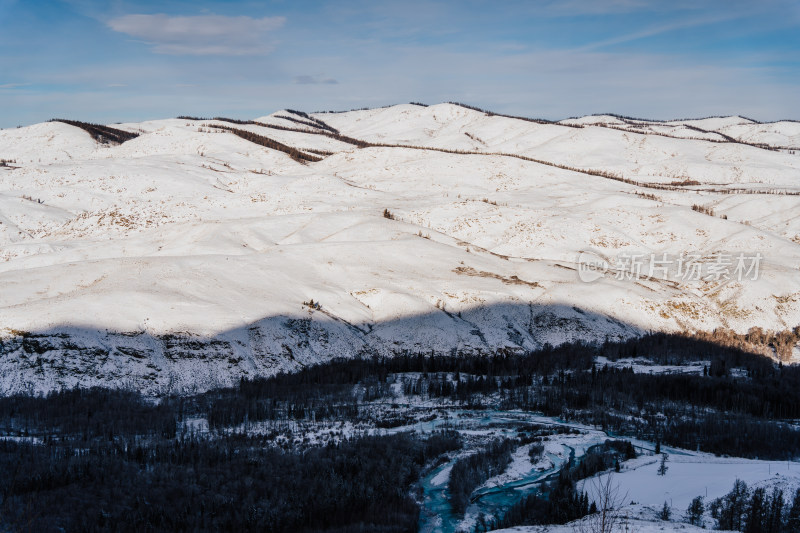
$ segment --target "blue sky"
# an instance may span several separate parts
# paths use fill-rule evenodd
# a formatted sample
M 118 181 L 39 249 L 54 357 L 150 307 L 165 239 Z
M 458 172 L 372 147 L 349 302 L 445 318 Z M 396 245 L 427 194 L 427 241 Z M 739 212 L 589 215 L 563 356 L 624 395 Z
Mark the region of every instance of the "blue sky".
M 736 113 L 762 120 L 800 119 L 800 0 L 718 1 L 577 0 L 380 2 L 376 1 L 252 1 L 0 0 L 0 128 L 63 117 L 102 122 L 141 120 L 182 115 L 254 117 L 287 107 L 310 111 L 374 106 L 417 101 L 428 103 L 456 100 L 501 112 L 555 119 L 591 113 L 611 112 L 651 118 L 678 118 Z

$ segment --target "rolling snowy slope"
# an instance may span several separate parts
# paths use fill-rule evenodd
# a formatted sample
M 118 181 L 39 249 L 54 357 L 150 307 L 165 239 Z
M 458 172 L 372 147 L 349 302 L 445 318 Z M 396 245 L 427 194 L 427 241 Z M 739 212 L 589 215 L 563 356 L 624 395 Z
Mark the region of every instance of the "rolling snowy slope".
M 282 111 L 243 125 L 220 120 L 172 119 L 114 126 L 141 135 L 120 145 L 99 144 L 80 128 L 54 122 L 0 132 L 0 159 L 12 161 L 0 169 L 0 393 L 86 385 L 129 386 L 152 392 L 196 390 L 233 383 L 243 376 L 266 375 L 335 357 L 374 353 L 521 350 L 569 340 L 628 337 L 647 330 L 784 329 L 800 325 L 800 155 L 731 141 L 715 132 L 754 143 L 797 144 L 797 123 L 758 124 L 738 118 L 654 124 L 640 131 L 616 117 L 587 117 L 562 124 L 541 124 L 443 104 L 434 106 L 403 105 L 374 110 L 308 115 Z M 757 280 L 682 280 L 658 271 L 635 279 L 619 279 L 623 254 L 680 254 L 693 252 L 705 266 L 719 260 L 719 254 L 762 254 Z M 590 250 L 613 268 L 593 283 L 583 283 L 577 272 L 579 254 Z M 222 127 L 264 136 L 320 160 L 303 164 L 283 152 L 257 144 Z M 655 128 L 684 129 L 687 135 L 663 136 Z

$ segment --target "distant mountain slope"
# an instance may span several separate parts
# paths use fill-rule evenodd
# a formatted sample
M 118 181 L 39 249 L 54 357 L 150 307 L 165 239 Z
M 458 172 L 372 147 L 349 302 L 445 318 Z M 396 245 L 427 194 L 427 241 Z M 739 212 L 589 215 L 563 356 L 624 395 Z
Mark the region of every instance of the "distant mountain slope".
M 787 329 L 800 323 L 800 155 L 728 141 L 725 136 L 764 142 L 768 134 L 793 143 L 795 123 L 758 124 L 739 117 L 638 126 L 612 116 L 583 117 L 569 127 L 490 115 L 456 105 L 403 105 L 373 110 L 305 115 L 285 110 L 247 123 L 184 118 L 113 126 L 140 135 L 119 145 L 100 144 L 75 126 L 54 122 L 0 132 L 0 159 L 15 161 L 0 172 L 0 392 L 97 384 L 134 386 L 151 392 L 202 389 L 251 376 L 298 368 L 327 358 L 372 353 L 522 350 L 550 343 L 623 337 L 649 330 Z M 705 269 L 720 261 L 720 254 L 762 254 L 758 280 L 682 280 L 657 270 L 629 280 L 622 270 L 625 254 L 666 254 L 672 259 L 694 252 Z M 589 250 L 613 268 L 593 283 L 582 282 L 577 272 L 579 255 Z M 322 160 L 299 161 L 220 127 L 257 134 Z M 704 140 L 661 135 L 654 127 L 700 133 L 688 125 L 706 130 Z

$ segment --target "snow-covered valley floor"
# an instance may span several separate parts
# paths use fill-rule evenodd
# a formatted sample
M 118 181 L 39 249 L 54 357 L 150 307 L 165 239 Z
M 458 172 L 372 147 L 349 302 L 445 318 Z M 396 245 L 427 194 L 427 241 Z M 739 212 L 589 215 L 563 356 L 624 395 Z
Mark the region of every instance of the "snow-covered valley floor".
M 620 472 L 607 471 L 577 482 L 575 487 L 600 502 L 600 487 L 608 480 L 616 495 L 614 515 L 619 518 L 619 528 L 612 531 L 696 531 L 715 528 L 715 521 L 707 507 L 711 502 L 726 495 L 736 480 L 744 481 L 750 489 L 764 488 L 768 494 L 775 488 L 782 490 L 788 509 L 800 485 L 800 462 L 717 456 L 699 451 L 664 446 L 656 453 L 656 443 L 607 433 L 597 427 L 530 412 L 486 407 L 471 409 L 445 401 L 403 395 L 400 387 L 393 387 L 395 397 L 362 406 L 362 415 L 371 421 L 270 422 L 245 424 L 233 427 L 228 431 L 270 436 L 275 446 L 304 448 L 322 446 L 366 435 L 390 435 L 410 432 L 423 437 L 443 431 L 456 431 L 465 443 L 463 448 L 429 471 L 418 484 L 422 509 L 418 531 L 426 533 L 450 533 L 462 531 L 483 531 L 477 525 L 500 518 L 522 498 L 541 492 L 545 482 L 554 478 L 563 466 L 583 460 L 589 450 L 613 438 L 630 440 L 639 456 L 620 462 Z M 453 512 L 448 484 L 454 463 L 497 439 L 523 439 L 515 447 L 509 463 L 501 473 L 484 481 L 472 491 L 471 501 L 463 515 Z M 589 531 L 590 517 L 566 525 L 528 526 L 502 530 L 521 533 Z M 700 520 L 703 528 L 690 525 L 687 510 L 691 501 L 698 496 L 703 497 L 707 509 Z M 544 451 L 537 459 L 529 454 L 532 445 L 521 443 L 532 430 L 541 432 Z M 204 420 L 195 420 L 189 426 L 196 431 L 209 431 Z M 661 519 L 660 514 L 665 501 L 672 512 L 669 520 Z M 405 419 L 405 423 L 386 428 L 381 421 Z M 667 473 L 659 475 L 662 454 L 666 455 Z M 418 378 L 410 374 L 391 377 L 389 381 Z

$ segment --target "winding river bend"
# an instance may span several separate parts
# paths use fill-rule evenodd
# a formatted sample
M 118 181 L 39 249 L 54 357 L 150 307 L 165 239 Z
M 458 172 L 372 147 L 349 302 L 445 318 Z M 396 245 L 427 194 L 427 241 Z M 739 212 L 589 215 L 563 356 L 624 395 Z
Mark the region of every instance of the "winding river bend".
M 502 516 L 506 509 L 524 497 L 539 491 L 543 483 L 554 479 L 565 462 L 582 458 L 588 449 L 603 442 L 609 437 L 603 432 L 590 427 L 577 424 L 568 424 L 558 419 L 521 411 L 477 410 L 454 410 L 448 412 L 448 416 L 402 428 L 396 430 L 413 430 L 423 434 L 447 428 L 459 431 L 468 443 L 473 436 L 513 437 L 532 424 L 548 426 L 566 426 L 578 429 L 580 434 L 562 435 L 548 445 L 545 454 L 548 461 L 536 468 L 530 464 L 525 468 L 506 473 L 491 480 L 472 494 L 470 503 L 464 516 L 456 515 L 451 507 L 448 483 L 451 469 L 462 454 L 436 467 L 420 481 L 423 499 L 418 531 L 425 533 L 452 533 L 473 528 L 476 517 L 482 514 L 488 517 Z M 468 448 L 464 453 L 470 453 L 477 448 Z

